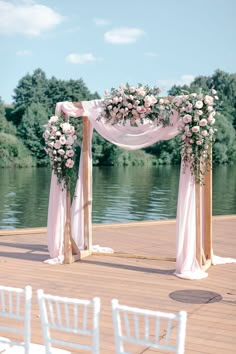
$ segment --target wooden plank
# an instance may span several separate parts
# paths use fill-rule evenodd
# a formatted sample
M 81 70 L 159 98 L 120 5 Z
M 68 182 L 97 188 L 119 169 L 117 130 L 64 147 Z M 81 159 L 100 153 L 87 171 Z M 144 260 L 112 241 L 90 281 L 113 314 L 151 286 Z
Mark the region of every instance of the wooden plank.
M 32 320 L 32 342 L 42 344 L 42 332 L 40 326 L 39 312 L 36 295 L 36 289 L 41 288 L 47 293 L 64 296 L 88 299 L 98 295 L 101 299 L 100 344 L 102 354 L 109 354 L 114 353 L 114 337 L 111 312 L 111 298 L 118 298 L 120 302 L 128 305 L 157 310 L 175 312 L 182 310 L 188 311 L 186 345 L 186 354 L 234 354 L 236 346 L 236 291 L 235 287 L 236 271 L 236 264 L 219 265 L 210 268 L 208 278 L 201 280 L 185 281 L 174 276 L 175 265 L 171 262 L 153 259 L 158 255 L 168 258 L 175 254 L 175 224 L 145 222 L 132 224 L 120 229 L 119 224 L 113 225 L 105 225 L 101 228 L 94 227 L 94 243 L 110 247 L 124 255 L 128 250 L 130 254 L 145 256 L 141 258 L 92 255 L 70 265 L 50 265 L 42 262 L 49 257 L 48 253 L 46 232 L 39 234 L 30 234 L 30 230 L 21 235 L 11 234 L 0 237 L 0 281 L 1 285 L 22 287 L 29 284 L 33 287 Z M 229 217 L 213 217 L 214 247 L 214 253 L 221 256 L 236 258 L 236 240 L 235 236 L 236 222 L 236 216 Z M 211 303 L 210 298 L 214 298 L 214 292 L 221 300 Z M 144 354 L 157 352 L 147 349 Z M 208 290 L 213 293 L 209 298 Z
M 201 188 L 200 183 L 196 183 L 195 181 L 195 193 L 196 213 L 196 258 L 201 268 L 202 264 L 202 244 L 201 225 Z
M 83 116 L 83 142 L 82 146 L 83 162 L 83 196 L 84 228 L 84 249 L 91 251 L 92 247 L 92 185 L 91 187 L 92 181 L 92 165 L 90 153 L 89 148 L 90 144 L 89 140 L 90 122 L 87 116 Z
M 71 215 L 70 211 L 71 201 L 70 193 L 67 189 L 66 191 L 66 219 L 64 231 L 64 263 L 67 264 L 71 264 L 73 260 L 72 257 L 71 232 Z
M 212 169 L 210 168 L 208 172 L 207 172 L 205 176 L 204 197 L 204 220 L 205 218 L 204 225 L 204 252 L 207 260 L 212 258 Z M 211 161 L 212 159 L 212 152 L 211 154 Z

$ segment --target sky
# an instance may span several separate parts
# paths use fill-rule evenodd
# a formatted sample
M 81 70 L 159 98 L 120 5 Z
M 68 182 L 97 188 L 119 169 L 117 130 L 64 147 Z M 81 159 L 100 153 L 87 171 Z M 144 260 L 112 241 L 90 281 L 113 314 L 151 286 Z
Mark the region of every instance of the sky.
M 211 76 L 218 68 L 232 74 L 236 72 L 236 0 L 230 0 L 121 0 L 117 1 L 107 0 L 8 0 L 0 1 L 0 96 L 6 104 L 13 103 L 14 90 L 20 79 L 28 73 L 32 74 L 35 69 L 40 68 L 46 73 L 47 78 L 54 77 L 65 80 L 82 78 L 91 93 L 98 92 L 101 97 L 105 90 L 127 82 L 133 85 L 140 83 L 159 87 L 165 92 L 175 84 L 179 85 L 188 84 L 197 76 L 202 75 Z

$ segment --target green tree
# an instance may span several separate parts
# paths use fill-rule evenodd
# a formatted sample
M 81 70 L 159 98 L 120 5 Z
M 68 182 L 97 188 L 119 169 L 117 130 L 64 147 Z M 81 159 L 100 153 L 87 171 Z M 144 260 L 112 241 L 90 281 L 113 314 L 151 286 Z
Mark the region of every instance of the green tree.
M 5 113 L 5 109 L 1 98 L 0 96 L 0 132 L 3 131 L 1 132 L 5 131 L 6 126 L 7 122 Z
M 14 101 L 14 110 L 12 113 L 12 117 L 13 121 L 16 125 L 20 124 L 22 118 L 27 108 L 33 103 L 38 103 L 43 106 L 47 111 L 48 103 L 48 98 L 46 93 L 48 84 L 45 73 L 40 69 L 36 69 L 32 75 L 27 74 L 19 81 L 18 85 L 14 91 L 16 93 L 13 97 Z
M 16 129 L 14 125 L 10 122 L 7 120 L 6 115 L 6 110 L 2 100 L 1 101 L 1 96 L 0 99 L 0 132 L 3 132 L 9 134 L 15 135 L 16 133 Z
M 28 148 L 31 151 L 32 155 L 36 157 L 38 161 L 38 165 L 43 165 L 49 162 L 47 158 L 44 148 L 44 137 L 43 139 L 44 126 L 48 121 L 48 116 L 47 112 L 42 104 L 38 103 L 31 103 L 26 109 L 19 126 L 18 133 L 24 142 L 24 143 Z

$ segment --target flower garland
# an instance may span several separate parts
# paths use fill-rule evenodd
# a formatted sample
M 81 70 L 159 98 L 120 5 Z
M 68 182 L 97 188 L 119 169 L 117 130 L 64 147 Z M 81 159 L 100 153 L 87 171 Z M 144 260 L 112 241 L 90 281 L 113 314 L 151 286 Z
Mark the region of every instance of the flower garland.
M 110 92 L 105 91 L 105 97 L 103 103 L 103 111 L 97 120 L 102 120 L 112 125 L 117 124 L 121 124 L 125 125 L 128 121 L 131 126 L 136 126 L 140 123 L 142 124 L 148 120 L 152 121 L 157 125 L 161 124 L 165 126 L 169 125 L 169 118 L 171 111 L 171 106 L 168 98 L 159 98 L 158 96 L 161 91 L 158 87 L 153 87 L 151 88 L 147 85 L 138 84 L 138 87 L 131 86 L 127 83 L 126 85 L 120 85 L 119 89 L 112 88 Z
M 211 95 L 206 95 L 193 93 L 188 95 L 178 96 L 173 100 L 174 108 L 178 111 L 181 121 L 179 126 L 179 130 L 182 135 L 181 138 L 181 154 L 185 167 L 189 165 L 192 175 L 196 176 L 194 180 L 198 183 L 204 184 L 204 176 L 211 166 L 211 148 L 214 141 L 214 134 L 216 130 L 213 126 L 215 122 L 215 100 L 218 100 L 217 93 L 213 88 L 211 91 Z
M 106 91 L 103 103 L 103 110 L 98 119 L 111 125 L 118 124 L 124 125 L 128 123 L 134 127 L 151 120 L 156 125 L 161 125 L 164 127 L 170 125 L 169 118 L 174 109 L 178 112 L 180 118 L 179 129 L 181 136 L 181 156 L 184 163 L 184 172 L 188 166 L 191 172 L 194 176 L 197 183 L 204 184 L 204 176 L 211 166 L 211 148 L 214 141 L 214 134 L 216 130 L 213 126 L 215 122 L 215 100 L 218 100 L 217 93 L 214 89 L 207 95 L 193 93 L 186 95 L 178 96 L 171 98 L 159 98 L 160 89 L 156 87 L 152 88 L 139 84 L 137 88 L 126 83 L 126 85 L 121 85 L 119 89 L 112 88 L 110 92 Z M 45 127 L 44 137 L 46 145 L 46 151 L 49 156 L 52 168 L 63 188 L 70 188 L 70 182 L 74 174 L 74 165 L 75 159 L 74 144 L 77 138 L 74 126 L 62 116 L 54 116 L 51 117 L 48 123 Z
M 57 116 L 55 115 L 50 118 L 47 125 L 45 125 L 45 131 L 43 135 L 46 145 L 45 149 L 50 159 L 51 166 L 54 172 L 57 176 L 59 184 L 62 186 L 62 189 L 66 188 L 70 188 L 70 181 L 73 175 L 73 172 L 75 153 L 73 149 L 73 146 L 77 138 L 74 126 L 72 125 L 61 116 Z

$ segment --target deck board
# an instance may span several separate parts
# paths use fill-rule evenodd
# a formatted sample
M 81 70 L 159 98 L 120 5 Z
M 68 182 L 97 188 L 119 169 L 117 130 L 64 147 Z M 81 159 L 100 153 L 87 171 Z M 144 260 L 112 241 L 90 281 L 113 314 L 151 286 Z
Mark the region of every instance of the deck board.
M 181 279 L 174 276 L 175 263 L 170 261 L 152 260 L 149 257 L 175 257 L 175 220 L 170 221 L 130 223 L 131 224 L 93 225 L 93 243 L 113 248 L 116 252 L 121 253 L 123 257 L 93 255 L 70 265 L 49 265 L 42 262 L 48 258 L 46 228 L 10 231 L 0 230 L 0 283 L 4 285 L 22 287 L 29 284 L 33 286 L 34 296 L 32 310 L 32 341 L 36 343 L 42 343 L 42 339 L 39 321 L 39 313 L 36 298 L 36 289 L 43 288 L 45 292 L 66 296 L 84 298 L 101 297 L 102 306 L 101 321 L 101 354 L 109 354 L 114 353 L 114 339 L 113 335 L 110 300 L 117 297 L 122 303 L 133 306 L 173 312 L 185 309 L 188 313 L 186 347 L 186 354 L 232 354 L 236 352 L 236 264 L 229 264 L 213 266 L 208 270 L 209 275 L 207 279 L 190 281 Z M 213 250 L 216 255 L 236 258 L 236 216 L 213 217 Z M 140 259 L 124 257 L 125 252 L 148 257 Z M 145 354 L 158 353 L 156 350 L 146 349 Z M 215 298 L 209 302 L 209 292 L 215 293 Z M 189 289 L 193 295 L 189 296 Z

